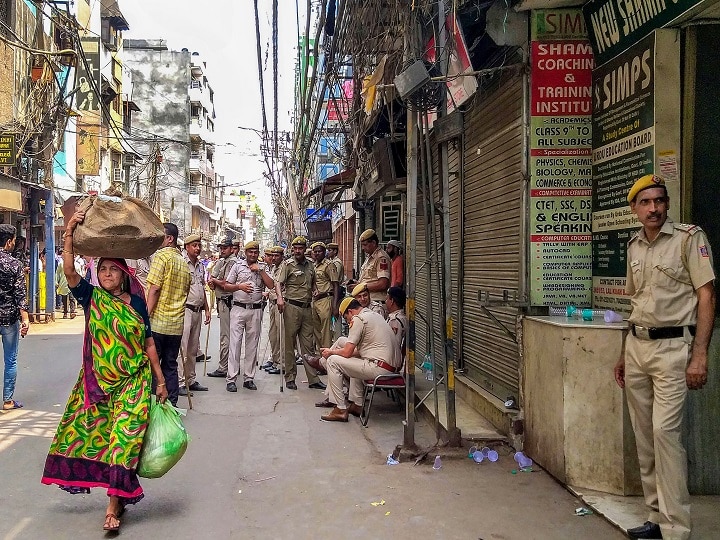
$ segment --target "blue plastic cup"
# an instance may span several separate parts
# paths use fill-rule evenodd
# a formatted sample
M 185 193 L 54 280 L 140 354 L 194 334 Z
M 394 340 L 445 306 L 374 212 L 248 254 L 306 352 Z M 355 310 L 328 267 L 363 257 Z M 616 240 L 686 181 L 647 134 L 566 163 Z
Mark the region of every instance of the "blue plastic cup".
M 522 469 L 532 467 L 533 463 L 532 459 L 528 457 L 522 452 L 516 452 L 514 456 L 515 461 L 517 462 L 519 467 Z
M 492 450 L 489 450 L 486 457 L 490 462 L 494 462 L 498 461 L 499 457 L 499 455 L 497 451 L 490 449 Z
M 480 463 L 483 461 L 484 457 L 483 453 L 480 451 L 476 450 L 473 454 L 473 459 L 476 463 Z

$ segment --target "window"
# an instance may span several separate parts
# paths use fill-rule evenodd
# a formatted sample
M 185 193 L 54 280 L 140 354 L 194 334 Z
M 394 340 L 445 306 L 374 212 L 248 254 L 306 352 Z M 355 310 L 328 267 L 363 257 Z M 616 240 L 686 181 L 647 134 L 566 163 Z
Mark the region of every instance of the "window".
M 9 31 L 4 25 L 12 27 L 12 10 L 13 0 L 0 0 L 0 21 L 5 24 L 0 26 L 0 34 L 7 37 Z
M 381 233 L 380 238 L 383 243 L 393 239 L 401 241 L 404 234 L 402 230 L 403 208 L 401 194 L 385 195 L 382 199 L 380 207 L 381 215 Z

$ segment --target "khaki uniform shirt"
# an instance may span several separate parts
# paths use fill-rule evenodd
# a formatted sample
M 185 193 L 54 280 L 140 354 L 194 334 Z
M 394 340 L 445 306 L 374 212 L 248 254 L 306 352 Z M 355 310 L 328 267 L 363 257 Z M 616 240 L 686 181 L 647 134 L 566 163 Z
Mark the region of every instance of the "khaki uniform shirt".
M 279 266 L 277 265 L 268 265 L 266 268 L 266 272 L 274 281 L 276 276 Z M 273 302 L 277 302 L 277 295 L 274 288 L 270 288 L 268 291 L 268 298 Z
M 386 310 L 384 304 L 379 303 L 381 302 L 371 300 L 371 301 L 367 309 L 368 309 L 380 315 L 384 318 L 387 316 Z
M 334 258 L 330 260 L 335 264 L 337 271 L 338 278 L 338 282 L 341 284 L 345 282 L 344 266 L 342 260 L 338 257 L 337 256 Z
M 320 263 L 315 265 L 316 279 L 316 285 L 319 293 L 333 292 L 333 287 L 332 283 L 338 281 L 337 268 L 335 264 L 326 258 Z
M 287 299 L 306 303 L 311 301 L 313 287 L 315 280 L 315 272 L 314 265 L 306 258 L 301 265 L 293 258 L 285 261 L 278 270 L 276 276 L 276 281 L 285 287 L 284 296 Z
M 188 269 L 191 275 L 190 289 L 187 297 L 186 304 L 196 307 L 202 307 L 205 303 L 205 270 L 204 266 L 199 259 L 194 263 L 186 258 Z
M 245 259 L 241 259 L 236 261 L 234 265 L 230 271 L 226 281 L 229 283 L 251 283 L 253 286 L 253 290 L 250 294 L 240 290 L 233 292 L 233 301 L 248 304 L 256 304 L 262 302 L 265 285 L 259 272 L 253 272 L 249 267 Z M 258 263 L 260 268 L 265 267 L 264 263 Z
M 628 243 L 626 294 L 631 296 L 632 311 L 629 322 L 648 327 L 671 327 L 695 325 L 697 317 L 697 297 L 695 290 L 714 280 L 711 249 L 705 234 L 698 226 L 677 224 L 667 219 L 655 240 L 649 242 L 642 228 Z
M 361 268 L 358 282 L 371 282 L 381 278 L 387 278 L 389 283 L 391 276 L 390 259 L 386 252 L 380 248 L 378 248 L 366 259 Z M 384 291 L 370 292 L 371 300 L 384 301 L 386 294 L 385 290 Z
M 383 317 L 365 308 L 352 318 L 348 336 L 348 341 L 356 345 L 360 357 L 372 361 L 383 361 L 397 368 L 401 365 L 397 361 L 395 349 L 395 337 L 392 330 Z
M 212 277 L 219 280 L 226 281 L 229 274 L 237 259 L 235 255 L 231 255 L 226 258 L 219 258 L 215 263 L 212 269 L 211 274 Z M 218 287 L 216 291 L 217 296 L 221 298 L 225 298 L 232 295 L 232 293 L 223 290 Z

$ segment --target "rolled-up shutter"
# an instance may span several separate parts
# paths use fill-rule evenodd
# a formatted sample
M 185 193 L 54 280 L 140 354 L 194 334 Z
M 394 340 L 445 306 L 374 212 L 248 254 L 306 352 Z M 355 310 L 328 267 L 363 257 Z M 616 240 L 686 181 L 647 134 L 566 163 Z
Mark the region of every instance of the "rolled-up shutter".
M 463 347 L 460 365 L 466 369 L 469 378 L 503 400 L 509 395 L 518 396 L 519 346 L 482 310 L 478 298 L 478 291 L 489 292 L 492 300 L 502 299 L 504 289 L 513 292 L 519 289 L 520 273 L 526 270 L 520 266 L 521 233 L 524 183 L 523 179 L 522 138 L 523 78 L 517 75 L 498 84 L 495 88 L 487 90 L 466 113 L 464 148 L 465 169 L 464 198 L 464 277 L 462 340 Z M 516 308 L 494 307 L 489 310 L 507 328 L 514 332 L 518 312 Z

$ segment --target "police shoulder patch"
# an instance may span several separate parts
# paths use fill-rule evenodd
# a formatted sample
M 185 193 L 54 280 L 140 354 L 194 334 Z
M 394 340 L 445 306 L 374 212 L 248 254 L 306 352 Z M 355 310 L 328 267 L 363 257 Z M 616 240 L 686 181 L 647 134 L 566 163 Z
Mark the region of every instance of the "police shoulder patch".
M 692 224 L 673 223 L 674 228 L 692 235 L 702 230 L 699 226 Z

